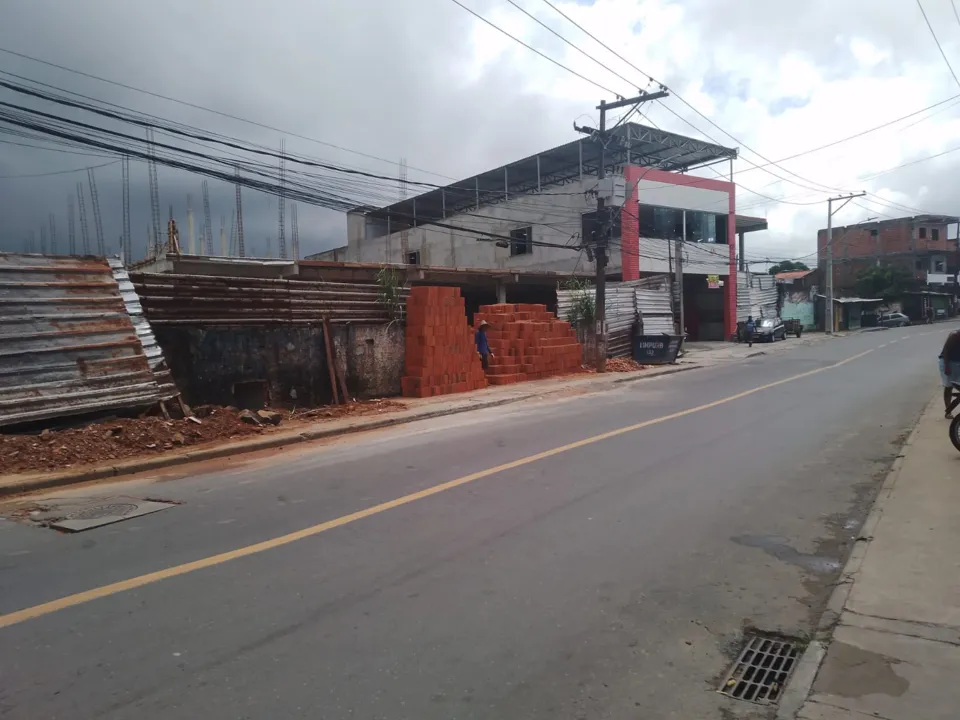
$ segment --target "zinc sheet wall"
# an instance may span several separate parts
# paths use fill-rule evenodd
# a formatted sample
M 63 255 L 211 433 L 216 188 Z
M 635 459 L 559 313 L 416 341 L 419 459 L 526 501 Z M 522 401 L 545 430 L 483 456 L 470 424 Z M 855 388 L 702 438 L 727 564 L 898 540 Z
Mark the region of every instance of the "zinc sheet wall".
M 161 393 L 109 266 L 103 258 L 0 254 L 0 426 L 114 409 L 147 406 L 161 399 Z
M 131 279 L 147 317 L 153 326 L 170 325 L 236 325 L 315 324 L 326 318 L 332 323 L 386 324 L 392 319 L 378 297 L 379 289 L 376 284 L 320 282 L 271 279 L 189 275 L 133 273 Z
M 122 298 L 127 313 L 130 318 L 150 367 L 165 399 L 173 398 L 177 395 L 178 391 L 166 362 L 161 348 L 157 342 L 151 327 L 145 316 L 138 296 L 129 277 L 127 270 L 118 258 L 109 258 L 108 262 Z
M 607 327 L 607 357 L 625 357 L 631 354 L 630 344 L 632 331 L 637 318 L 635 291 L 635 282 L 626 283 L 608 283 L 606 287 L 605 316 Z M 557 290 L 557 315 L 559 319 L 568 320 L 576 295 L 582 291 L 573 290 Z M 595 289 L 591 287 L 585 291 L 592 295 Z
M 778 291 L 775 279 L 772 275 L 741 272 L 737 274 L 738 289 L 737 298 L 737 321 L 744 321 L 750 314 L 755 318 L 776 316 L 777 312 Z

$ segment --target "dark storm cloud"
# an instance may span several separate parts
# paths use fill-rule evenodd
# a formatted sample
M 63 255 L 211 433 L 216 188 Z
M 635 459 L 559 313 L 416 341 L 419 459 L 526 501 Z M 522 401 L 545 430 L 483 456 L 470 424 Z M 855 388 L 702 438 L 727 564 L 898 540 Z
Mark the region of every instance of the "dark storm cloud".
M 5 6 L 0 45 L 70 67 L 389 160 L 387 164 L 286 135 L 287 150 L 396 177 L 401 156 L 412 166 L 435 172 L 432 176 L 410 169 L 410 178 L 436 182 L 473 173 L 568 139 L 570 123 L 580 108 L 533 94 L 521 94 L 513 90 L 526 82 L 522 68 L 508 62 L 493 64 L 476 83 L 464 79 L 470 56 L 470 17 L 448 2 L 402 3 L 366 1 L 366 10 L 353 3 L 285 3 L 281 12 L 252 1 L 199 4 L 182 0 L 164 3 L 63 3 L 56 0 L 13 0 Z M 281 134 L 0 54 L 0 69 L 113 103 L 276 148 Z M 5 248 L 20 249 L 25 236 L 55 211 L 58 227 L 66 228 L 67 197 L 86 173 L 0 180 L 0 213 L 5 221 L 0 240 Z M 101 163 L 102 159 L 1 145 L 0 175 L 37 174 Z M 345 242 L 345 222 L 340 214 L 300 205 L 301 246 L 304 254 Z M 198 226 L 201 218 L 201 177 L 159 168 L 161 215 L 166 219 L 171 205 L 183 228 L 187 194 L 191 192 Z M 277 243 L 277 199 L 244 191 L 245 235 L 262 249 L 269 234 Z M 114 248 L 121 231 L 120 164 L 96 171 L 106 236 Z M 131 227 L 135 248 L 145 245 L 149 210 L 146 165 L 131 163 Z M 211 216 L 218 233 L 221 214 L 229 228 L 234 202 L 234 186 L 210 179 Z M 4 91 L 2 100 L 19 102 Z
M 6 0 L 0 13 L 0 46 L 285 130 L 288 151 L 395 177 L 400 157 L 408 158 L 411 178 L 441 183 L 466 176 L 572 139 L 571 121 L 591 114 L 603 91 L 580 84 L 581 101 L 557 98 L 549 80 L 563 73 L 510 41 L 492 60 L 474 45 L 476 20 L 448 0 L 361 0 L 352 3 L 293 0 L 269 6 L 250 0 L 207 2 Z M 599 36 L 638 33 L 637 46 L 622 50 L 642 68 L 665 57 L 655 74 L 683 96 L 694 98 L 716 122 L 752 144 L 769 120 L 783 122 L 810 111 L 832 79 L 920 76 L 936 81 L 927 103 L 957 92 L 918 13 L 897 0 L 839 3 L 814 0 L 802 10 L 762 0 L 684 0 L 681 26 L 660 37 L 667 1 L 649 0 L 638 7 L 612 0 L 598 0 L 590 4 Z M 24 236 L 56 212 L 60 246 L 65 248 L 67 198 L 87 173 L 9 178 L 81 168 L 111 159 L 13 146 L 2 141 L 44 144 L 0 134 L 0 247 L 21 249 Z M 113 103 L 276 149 L 283 134 L 0 54 L 0 69 Z M 955 206 L 948 189 L 959 158 L 952 155 L 875 181 L 871 189 L 890 187 L 906 193 L 900 202 L 946 212 Z M 526 41 L 621 93 L 631 88 L 583 58 L 513 8 L 491 0 L 464 2 L 487 18 L 508 11 Z M 835 114 L 862 113 L 861 128 L 872 124 L 874 109 L 837 107 L 802 124 L 805 133 L 765 137 L 758 143 L 770 157 L 780 157 L 836 138 Z M 161 218 L 172 210 L 183 228 L 190 193 L 198 229 L 202 220 L 201 177 L 160 167 Z M 304 254 L 346 242 L 343 214 L 300 204 L 300 234 Z M 277 198 L 244 190 L 244 220 L 248 249 L 264 251 L 268 235 L 277 246 Z M 107 242 L 114 249 L 121 231 L 120 165 L 96 170 Z M 821 208 L 798 208 L 760 244 L 796 247 L 820 225 Z M 132 236 L 139 255 L 145 245 L 149 215 L 146 166 L 137 160 L 131 164 Z M 531 13 L 634 78 L 638 73 L 615 62 L 538 1 L 519 0 Z M 211 219 L 218 236 L 221 215 L 229 231 L 234 203 L 233 185 L 210 179 Z M 814 66 L 821 85 L 797 88 L 798 80 L 771 72 L 789 56 Z M 744 181 L 770 195 L 795 195 L 802 190 L 757 171 Z M 960 29 L 946 31 L 949 10 L 940 28 L 946 52 L 960 61 Z M 671 107 L 724 144 L 737 145 L 672 99 Z M 652 116 L 667 129 L 695 135 L 699 133 L 656 106 Z M 865 43 L 884 56 L 865 65 L 854 43 Z M 386 159 L 374 160 L 294 136 L 302 135 Z M 772 203 L 748 210 L 759 215 L 785 209 Z M 377 191 L 384 203 L 397 193 L 385 183 Z M 480 73 L 475 64 L 475 49 L 488 60 Z M 856 174 L 865 152 L 848 159 Z M 832 168 L 831 152 L 824 154 L 822 168 Z M 950 115 L 923 125 L 929 132 Z M 929 153 L 912 149 L 903 160 Z M 2 101 L 21 101 L 0 90 Z

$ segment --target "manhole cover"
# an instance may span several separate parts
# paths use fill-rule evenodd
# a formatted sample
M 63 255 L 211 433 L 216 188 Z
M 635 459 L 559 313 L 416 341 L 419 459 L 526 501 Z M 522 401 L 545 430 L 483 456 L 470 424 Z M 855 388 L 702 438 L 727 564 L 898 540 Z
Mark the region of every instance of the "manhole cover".
M 114 503 L 85 508 L 79 511 L 68 515 L 66 519 L 75 520 L 94 520 L 113 516 L 124 517 L 134 512 L 138 509 L 138 505 L 133 503 Z
M 81 503 L 77 506 L 61 506 L 62 513 L 59 518 L 50 518 L 49 527 L 70 532 L 80 532 L 167 509 L 176 505 L 173 503 L 127 498 L 124 502 L 111 501 L 87 502 Z M 48 514 L 56 513 L 59 508 L 53 507 L 47 510 Z
M 783 689 L 798 661 L 803 648 L 799 641 L 789 639 L 763 636 L 751 636 L 719 690 L 720 693 L 735 699 L 761 704 L 775 704 L 779 699 Z

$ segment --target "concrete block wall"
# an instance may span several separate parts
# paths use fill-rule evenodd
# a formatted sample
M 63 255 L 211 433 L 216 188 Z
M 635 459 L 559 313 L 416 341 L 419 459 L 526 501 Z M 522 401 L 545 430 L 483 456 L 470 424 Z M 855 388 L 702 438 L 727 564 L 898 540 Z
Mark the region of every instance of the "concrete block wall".
M 597 185 L 596 177 L 586 177 L 581 181 L 543 187 L 542 191 L 507 197 L 504 202 L 488 204 L 457 214 L 449 214 L 444 222 L 462 227 L 507 237 L 511 231 L 531 224 L 534 241 L 574 245 L 581 231 L 581 215 L 596 210 L 596 198 L 588 192 Z M 576 250 L 534 246 L 531 253 L 511 256 L 509 248 L 502 248 L 469 233 L 426 225 L 407 230 L 407 250 L 420 252 L 420 264 L 438 267 L 464 267 L 572 271 L 585 262 Z M 348 213 L 348 260 L 355 262 L 384 263 L 406 263 L 400 232 L 385 233 L 385 226 L 359 213 Z M 610 259 L 609 268 L 613 273 L 620 268 L 620 255 L 617 251 Z

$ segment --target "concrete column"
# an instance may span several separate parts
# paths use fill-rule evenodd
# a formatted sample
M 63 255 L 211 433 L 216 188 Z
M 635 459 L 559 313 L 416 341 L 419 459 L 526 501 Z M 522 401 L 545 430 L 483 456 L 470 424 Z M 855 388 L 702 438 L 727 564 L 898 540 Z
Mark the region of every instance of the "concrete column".
M 741 231 L 738 235 L 739 268 L 740 271 L 746 271 L 745 252 L 745 233 Z
M 506 282 L 502 280 L 496 280 L 497 303 L 502 304 L 507 302 L 506 297 Z

